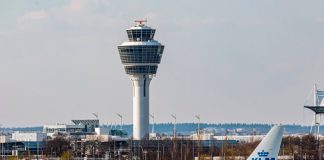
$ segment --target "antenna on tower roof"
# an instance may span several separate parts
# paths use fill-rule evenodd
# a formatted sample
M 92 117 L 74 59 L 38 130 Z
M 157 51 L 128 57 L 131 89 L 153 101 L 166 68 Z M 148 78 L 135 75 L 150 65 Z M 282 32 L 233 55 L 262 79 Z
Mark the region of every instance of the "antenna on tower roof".
M 147 24 L 147 19 L 143 20 L 135 20 L 136 26 L 138 25 L 139 26 L 143 26 Z

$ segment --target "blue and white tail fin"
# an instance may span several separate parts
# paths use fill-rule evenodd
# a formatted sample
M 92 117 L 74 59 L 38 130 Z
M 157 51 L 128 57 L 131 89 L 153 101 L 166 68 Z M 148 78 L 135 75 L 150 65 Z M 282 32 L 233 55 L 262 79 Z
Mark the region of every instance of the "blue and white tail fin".
M 280 126 L 274 126 L 263 139 L 260 143 L 248 158 L 247 160 L 277 160 L 278 158 L 278 154 L 280 149 L 283 133 L 283 126 L 279 125 Z

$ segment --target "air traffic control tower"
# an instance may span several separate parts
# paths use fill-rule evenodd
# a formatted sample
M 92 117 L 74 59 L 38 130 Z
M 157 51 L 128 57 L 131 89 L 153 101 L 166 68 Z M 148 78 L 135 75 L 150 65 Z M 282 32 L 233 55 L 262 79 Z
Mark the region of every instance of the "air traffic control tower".
M 149 88 L 150 82 L 153 77 L 157 72 L 158 64 L 160 63 L 164 47 L 161 43 L 153 39 L 156 30 L 150 27 L 146 26 L 146 20 L 139 20 L 135 21 L 136 25 L 127 30 L 126 29 L 129 41 L 125 42 L 118 46 L 121 61 L 127 74 L 129 75 L 132 82 L 133 90 L 133 140 L 139 140 L 143 139 L 147 137 L 149 133 Z

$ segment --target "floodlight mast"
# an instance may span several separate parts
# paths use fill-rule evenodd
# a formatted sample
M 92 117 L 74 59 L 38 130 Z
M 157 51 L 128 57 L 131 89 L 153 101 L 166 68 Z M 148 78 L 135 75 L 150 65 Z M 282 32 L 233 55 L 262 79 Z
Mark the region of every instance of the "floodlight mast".
M 120 129 L 122 129 L 123 123 L 123 116 L 121 114 L 117 113 L 117 115 L 120 119 L 120 124 L 121 122 L 120 126 Z
M 92 113 L 94 117 L 95 115 L 96 119 L 99 119 L 99 115 L 96 111 L 96 113 Z
M 154 133 L 154 128 L 155 122 L 154 117 L 155 119 L 154 114 L 150 114 L 150 116 L 152 119 L 153 124 L 152 125 L 152 133 Z
M 175 119 L 177 119 L 176 115 L 171 114 L 171 116 L 174 120 L 173 134 L 173 137 L 176 138 L 176 126 L 177 120 Z
M 154 75 L 156 75 L 158 66 L 161 60 L 164 48 L 162 44 L 153 39 L 156 30 L 146 25 L 147 20 L 136 20 L 134 26 L 127 30 L 126 29 L 129 41 L 127 41 L 118 46 L 118 48 L 121 60 L 127 74 L 129 75 L 132 82 L 133 90 L 133 140 L 139 140 L 148 138 L 149 132 L 149 85 Z
M 200 138 L 200 115 L 195 115 L 195 117 L 198 121 L 198 126 L 197 131 L 198 141 Z

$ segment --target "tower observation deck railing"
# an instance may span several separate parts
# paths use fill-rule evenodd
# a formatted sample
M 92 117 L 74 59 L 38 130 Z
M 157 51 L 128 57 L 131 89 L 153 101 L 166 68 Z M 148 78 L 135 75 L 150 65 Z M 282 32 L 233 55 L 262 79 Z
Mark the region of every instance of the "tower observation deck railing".
M 146 41 L 153 40 L 155 32 L 155 29 L 152 29 L 148 27 L 144 28 L 141 28 L 137 27 L 140 29 L 129 29 L 128 28 L 127 33 L 129 40 L 130 41 Z

